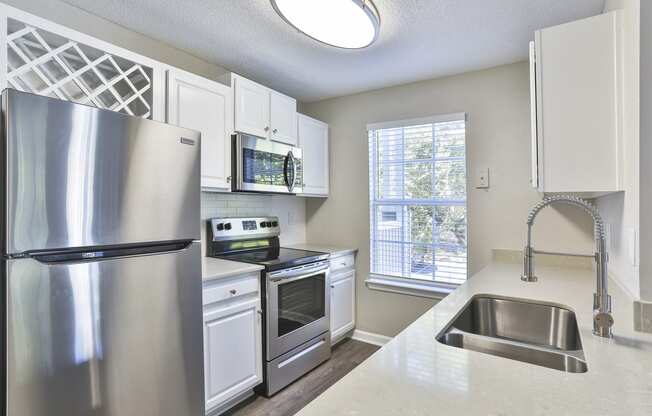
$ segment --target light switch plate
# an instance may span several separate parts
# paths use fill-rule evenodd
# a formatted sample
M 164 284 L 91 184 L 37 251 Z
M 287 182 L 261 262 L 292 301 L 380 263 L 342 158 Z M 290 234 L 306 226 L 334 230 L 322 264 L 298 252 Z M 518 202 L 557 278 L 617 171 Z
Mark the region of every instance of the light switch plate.
M 475 181 L 475 187 L 478 189 L 485 189 L 489 188 L 489 168 L 481 168 L 477 170 Z

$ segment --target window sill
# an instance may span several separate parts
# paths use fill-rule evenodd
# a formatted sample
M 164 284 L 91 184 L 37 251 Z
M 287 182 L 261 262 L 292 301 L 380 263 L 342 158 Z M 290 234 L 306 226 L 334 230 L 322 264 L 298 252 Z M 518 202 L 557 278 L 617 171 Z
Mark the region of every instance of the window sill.
M 454 291 L 460 285 L 451 284 L 428 282 L 422 282 L 411 280 L 371 274 L 364 282 L 369 289 L 387 292 L 434 299 L 442 299 L 446 296 Z

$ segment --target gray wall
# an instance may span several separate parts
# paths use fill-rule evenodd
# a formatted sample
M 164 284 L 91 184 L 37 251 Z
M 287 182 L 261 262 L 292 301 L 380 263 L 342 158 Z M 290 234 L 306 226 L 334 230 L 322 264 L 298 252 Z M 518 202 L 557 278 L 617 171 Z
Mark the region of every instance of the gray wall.
M 394 87 L 304 105 L 301 110 L 330 124 L 331 156 L 331 196 L 325 200 L 309 200 L 306 205 L 307 237 L 309 242 L 358 247 L 359 251 L 357 270 L 357 309 L 358 329 L 393 336 L 433 304 L 431 300 L 370 290 L 363 285 L 369 269 L 368 148 L 366 123 L 406 119 L 464 111 L 468 114 L 467 138 L 469 182 L 468 205 L 469 237 L 469 270 L 471 275 L 490 263 L 492 249 L 497 248 L 522 250 L 525 237 L 525 222 L 528 211 L 541 197 L 530 185 L 530 141 L 529 76 L 528 63 L 518 63 L 481 71 Z M 534 228 L 534 243 L 537 248 L 583 252 L 592 251 L 591 223 L 585 214 L 571 207 L 560 210 L 553 208 L 543 211 Z M 491 188 L 486 191 L 473 188 L 474 175 L 478 168 L 489 167 Z

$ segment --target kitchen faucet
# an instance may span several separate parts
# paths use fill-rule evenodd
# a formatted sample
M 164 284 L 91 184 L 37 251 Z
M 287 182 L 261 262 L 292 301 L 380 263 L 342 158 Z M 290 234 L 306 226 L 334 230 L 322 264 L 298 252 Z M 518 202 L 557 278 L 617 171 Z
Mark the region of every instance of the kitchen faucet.
M 608 293 L 607 282 L 607 270 L 608 254 L 606 250 L 606 243 L 604 225 L 603 221 L 598 211 L 593 205 L 581 198 L 568 195 L 555 195 L 546 197 L 532 208 L 527 219 L 527 243 L 524 250 L 524 270 L 521 279 L 527 282 L 536 282 L 537 278 L 534 273 L 534 254 L 567 255 L 595 258 L 596 263 L 597 277 L 596 290 L 594 294 L 593 311 L 593 333 L 599 337 L 612 338 L 612 326 L 614 321 L 611 312 L 611 298 Z M 559 253 L 534 250 L 531 244 L 532 228 L 537 215 L 543 208 L 556 203 L 578 206 L 591 215 L 594 223 L 594 231 L 596 250 L 594 255 Z

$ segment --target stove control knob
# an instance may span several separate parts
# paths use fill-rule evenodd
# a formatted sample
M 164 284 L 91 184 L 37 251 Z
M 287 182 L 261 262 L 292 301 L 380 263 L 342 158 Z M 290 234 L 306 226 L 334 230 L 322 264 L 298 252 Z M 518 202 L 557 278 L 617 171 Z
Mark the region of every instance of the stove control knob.
M 266 226 L 268 227 L 272 227 L 272 222 L 268 222 L 270 221 L 266 222 Z
M 218 224 L 217 224 L 216 228 L 218 231 L 222 231 L 224 228 L 224 224 L 220 223 Z
M 273 227 L 278 227 L 278 223 L 277 221 L 273 221 L 272 224 Z
M 267 223 L 265 222 L 261 222 L 260 225 L 261 228 L 265 228 Z
M 226 223 L 224 226 L 224 229 L 227 230 L 231 230 L 232 228 L 231 224 L 230 223 Z

